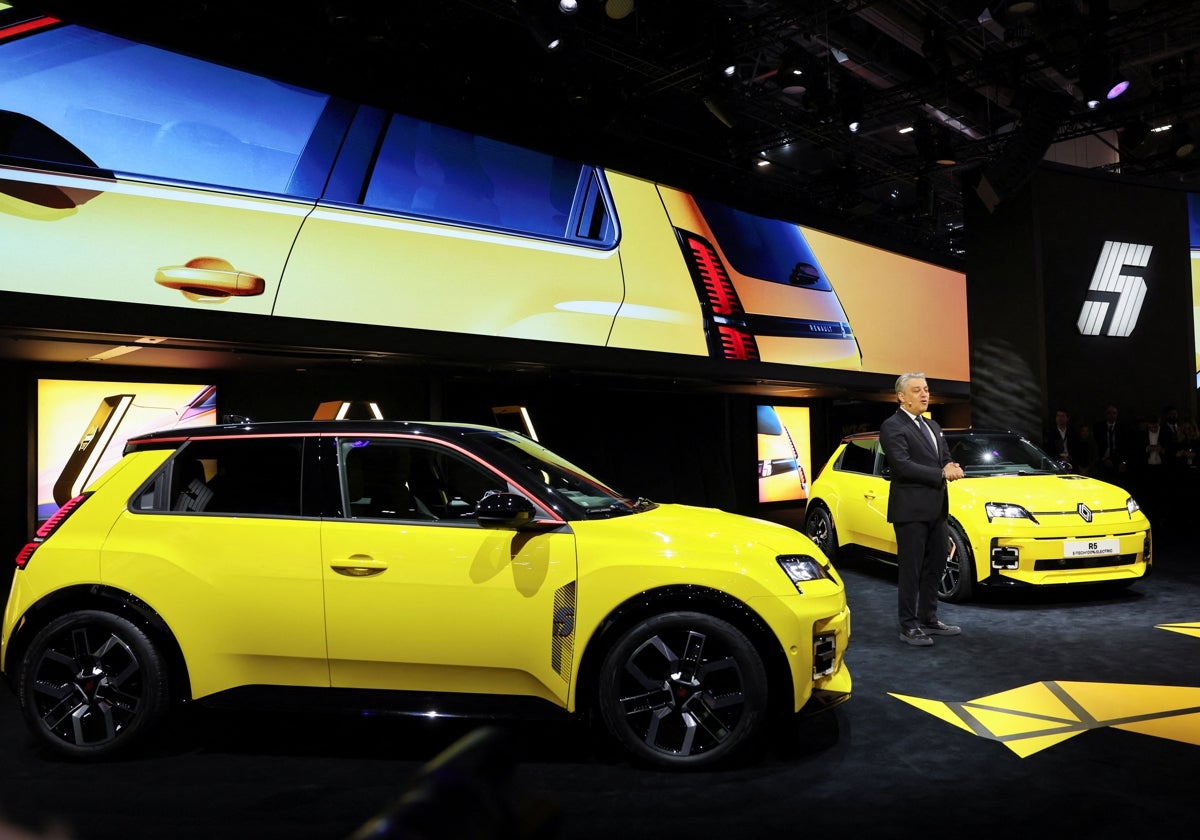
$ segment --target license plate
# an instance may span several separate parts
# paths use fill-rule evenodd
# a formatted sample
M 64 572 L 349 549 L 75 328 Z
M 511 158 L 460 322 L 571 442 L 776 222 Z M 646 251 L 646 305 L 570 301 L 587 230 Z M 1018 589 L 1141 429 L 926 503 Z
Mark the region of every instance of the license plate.
M 1064 557 L 1069 558 L 1114 555 L 1119 553 L 1120 544 L 1118 539 L 1105 539 L 1101 540 L 1065 542 Z

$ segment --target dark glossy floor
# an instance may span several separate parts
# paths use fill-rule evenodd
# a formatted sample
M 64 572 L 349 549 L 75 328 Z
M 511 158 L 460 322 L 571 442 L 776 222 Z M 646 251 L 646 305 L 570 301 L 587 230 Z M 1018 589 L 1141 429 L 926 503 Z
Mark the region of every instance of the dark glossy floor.
M 395 836 L 438 838 L 513 837 L 605 838 L 834 836 L 875 838 L 1064 836 L 1098 838 L 1196 836 L 1200 725 L 1200 641 L 1195 627 L 1159 628 L 1200 622 L 1200 541 L 1189 535 L 1159 535 L 1155 576 L 1121 592 L 1064 592 L 1017 595 L 943 608 L 943 618 L 963 626 L 963 635 L 920 650 L 899 643 L 894 624 L 894 572 L 883 566 L 843 562 L 855 622 L 849 663 L 856 682 L 852 701 L 823 716 L 796 722 L 758 763 L 718 772 L 673 775 L 632 768 L 578 726 L 530 724 L 510 729 L 516 768 L 505 774 L 506 752 L 493 776 L 462 801 L 435 810 L 434 830 Z M 150 756 L 97 766 L 59 762 L 32 749 L 10 692 L 0 690 L 0 810 L 14 830 L 44 832 L 57 823 L 78 840 L 113 838 L 347 838 L 408 789 L 425 762 L 477 728 L 459 723 L 282 716 L 192 715 L 172 730 Z M 524 815 L 515 827 L 487 817 L 490 795 Z M 428 813 L 410 801 L 406 814 Z

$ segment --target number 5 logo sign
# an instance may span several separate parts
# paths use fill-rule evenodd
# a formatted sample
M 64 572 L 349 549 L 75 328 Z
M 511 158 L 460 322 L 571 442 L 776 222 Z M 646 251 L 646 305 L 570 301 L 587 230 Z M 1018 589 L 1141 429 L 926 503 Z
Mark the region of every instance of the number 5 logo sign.
M 1106 241 L 1103 246 L 1077 323 L 1080 334 L 1128 337 L 1136 325 L 1147 289 L 1144 277 L 1153 246 L 1120 242 Z

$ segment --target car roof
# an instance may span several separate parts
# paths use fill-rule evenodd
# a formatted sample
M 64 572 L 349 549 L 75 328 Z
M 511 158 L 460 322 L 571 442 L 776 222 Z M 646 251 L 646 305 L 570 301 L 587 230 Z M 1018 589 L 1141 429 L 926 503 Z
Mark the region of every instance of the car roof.
M 944 436 L 957 437 L 972 435 L 1004 435 L 1023 438 L 1028 436 L 1016 431 L 996 428 L 982 428 L 967 427 L 963 428 L 949 428 L 943 429 Z M 867 432 L 853 433 L 842 438 L 842 443 L 858 440 L 876 440 L 879 436 L 879 430 Z
M 215 437 L 243 436 L 248 437 L 288 435 L 344 434 L 350 435 L 395 434 L 418 435 L 444 439 L 458 437 L 471 432 L 485 432 L 511 434 L 497 427 L 465 423 L 432 421 L 375 420 L 305 420 L 301 421 L 278 421 L 246 422 L 178 428 L 148 433 L 130 439 L 126 445 L 129 450 L 166 442 Z

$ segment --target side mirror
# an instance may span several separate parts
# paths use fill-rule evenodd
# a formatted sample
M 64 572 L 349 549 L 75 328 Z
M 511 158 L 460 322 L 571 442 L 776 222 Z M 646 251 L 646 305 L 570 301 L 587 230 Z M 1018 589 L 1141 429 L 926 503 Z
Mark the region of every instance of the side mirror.
M 516 493 L 500 492 L 486 495 L 476 503 L 475 518 L 483 527 L 500 528 L 519 528 L 531 522 L 536 514 L 533 503 L 525 497 Z

